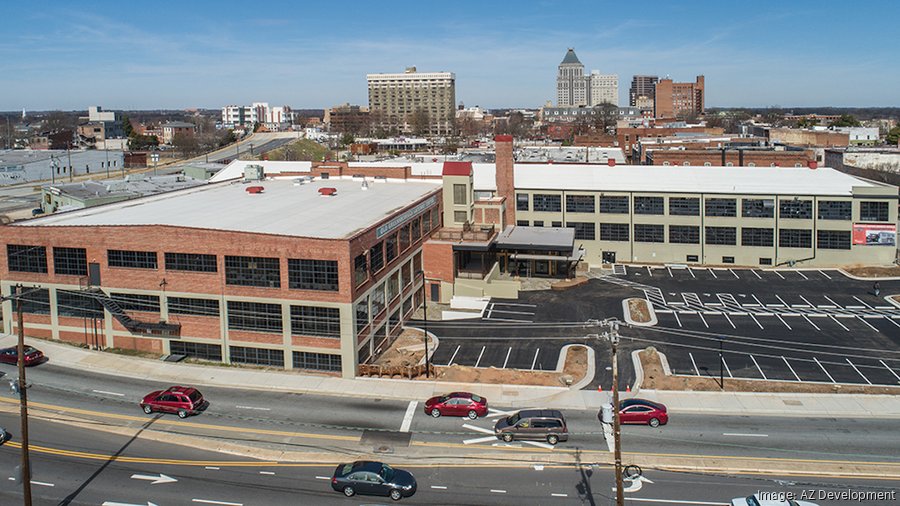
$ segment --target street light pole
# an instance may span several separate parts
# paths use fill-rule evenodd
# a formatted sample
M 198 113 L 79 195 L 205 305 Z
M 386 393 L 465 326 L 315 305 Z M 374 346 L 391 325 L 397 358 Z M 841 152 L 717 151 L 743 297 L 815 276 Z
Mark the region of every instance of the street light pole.
M 18 334 L 17 352 L 18 378 L 17 388 L 20 400 L 21 444 L 21 478 L 23 489 L 23 506 L 32 506 L 31 479 L 29 452 L 28 423 L 27 414 L 27 395 L 25 367 L 24 324 L 22 301 L 22 286 L 17 284 L 16 289 L 17 320 Z
M 429 356 L 428 333 L 427 327 L 428 323 L 427 314 L 427 303 L 425 287 L 425 274 L 423 270 L 419 270 L 416 275 L 421 274 L 422 280 L 422 294 L 424 330 L 425 358 L 425 366 L 426 378 L 430 378 Z

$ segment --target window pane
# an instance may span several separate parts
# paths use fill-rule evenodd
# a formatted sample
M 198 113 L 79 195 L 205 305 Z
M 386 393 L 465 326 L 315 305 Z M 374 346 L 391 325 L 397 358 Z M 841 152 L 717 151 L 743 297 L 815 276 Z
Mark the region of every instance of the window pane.
M 340 314 L 339 309 L 333 308 L 309 306 L 291 306 L 291 331 L 293 335 L 303 335 L 336 338 L 340 338 Z
M 112 267 L 137 268 L 148 269 L 157 269 L 157 252 L 136 251 L 114 250 L 108 250 L 108 265 Z
M 742 235 L 741 244 L 744 246 L 770 247 L 774 245 L 774 231 L 770 228 L 760 228 L 744 227 L 740 230 Z
M 228 328 L 232 330 L 241 330 L 265 332 L 274 332 L 278 333 L 282 332 L 282 319 L 281 306 L 277 304 L 269 304 L 252 302 L 228 301 L 227 305 L 228 311 Z
M 575 240 L 595 240 L 595 223 L 591 222 L 568 222 L 567 227 L 575 229 Z
M 280 263 L 278 258 L 231 256 L 225 256 L 226 284 L 233 285 L 265 287 L 280 288 Z
M 735 227 L 706 227 L 705 231 L 706 235 L 706 243 L 712 245 L 736 245 L 736 231 Z
M 211 361 L 222 362 L 222 349 L 221 345 L 188 342 L 177 340 L 170 340 L 170 350 L 172 354 L 178 354 L 187 356 L 193 358 Z
M 607 241 L 629 241 L 629 225 L 626 223 L 600 223 L 600 240 Z
M 48 273 L 48 269 L 46 247 L 42 246 L 21 245 L 7 244 L 8 265 L 10 271 L 17 272 Z
M 599 196 L 599 212 L 607 214 L 629 214 L 629 196 Z
M 54 269 L 55 274 L 72 275 L 87 276 L 86 248 L 81 248 L 53 247 Z
M 779 229 L 779 247 L 798 248 L 812 248 L 812 231 L 807 229 Z
M 713 217 L 736 217 L 736 199 L 722 198 L 711 198 L 705 200 L 705 215 Z
M 240 363 L 281 367 L 284 367 L 284 354 L 283 350 L 234 346 L 229 346 L 231 361 L 235 363 Z
M 779 200 L 779 209 L 781 218 L 790 219 L 812 219 L 812 200 Z
M 634 224 L 634 242 L 659 243 L 665 242 L 665 229 L 664 225 L 648 224 Z
M 636 196 L 634 199 L 634 214 L 649 215 L 664 215 L 664 201 L 663 197 L 656 197 Z
M 669 225 L 669 242 L 677 244 L 700 244 L 700 239 L 699 226 Z
M 860 221 L 875 221 L 886 222 L 889 218 L 889 209 L 888 202 L 862 201 L 860 204 Z
M 167 297 L 168 310 L 170 314 L 179 314 L 199 316 L 205 316 L 218 317 L 220 313 L 218 300 L 208 299 L 202 299 L 175 297 Z
M 700 199 L 695 197 L 669 197 L 669 214 L 677 216 L 700 216 Z
M 187 253 L 174 253 L 166 252 L 165 257 L 166 270 L 174 270 L 200 272 L 217 272 L 217 260 L 216 255 Z
M 566 195 L 566 212 L 571 213 L 595 213 L 595 197 L 592 195 Z
M 562 209 L 561 204 L 561 195 L 545 194 L 533 194 L 533 210 L 536 212 L 561 212 Z
M 753 218 L 770 218 L 774 217 L 774 199 L 742 199 L 742 217 Z
M 288 277 L 290 289 L 333 291 L 338 291 L 339 287 L 338 280 L 338 272 L 337 261 L 329 260 L 288 259 Z

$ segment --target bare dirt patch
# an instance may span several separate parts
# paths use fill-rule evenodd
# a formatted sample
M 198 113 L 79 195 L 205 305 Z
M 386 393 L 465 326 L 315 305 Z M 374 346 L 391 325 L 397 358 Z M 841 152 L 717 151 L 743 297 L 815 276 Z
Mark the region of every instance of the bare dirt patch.
M 583 276 L 579 276 L 572 279 L 568 279 L 562 280 L 552 283 L 551 289 L 556 291 L 560 291 L 576 287 L 584 284 L 588 282 L 588 278 Z
M 636 298 L 631 298 L 627 300 L 628 308 L 631 320 L 638 323 L 648 323 L 652 321 L 649 307 L 646 299 Z
M 895 266 L 884 267 L 870 266 L 860 266 L 843 268 L 843 270 L 852 275 L 860 277 L 868 277 L 872 278 L 887 277 L 900 277 L 900 266 L 893 265 Z
M 474 383 L 534 385 L 563 387 L 568 385 L 565 380 L 567 376 L 575 383 L 584 378 L 588 368 L 588 356 L 586 348 L 582 346 L 569 347 L 562 372 L 532 371 L 513 369 L 477 368 L 466 366 L 453 365 L 448 367 L 437 367 L 437 379 L 441 381 Z
M 423 332 L 416 329 L 404 329 L 391 346 L 376 359 L 373 363 L 377 365 L 390 366 L 415 366 L 423 359 L 425 350 Z M 434 343 L 432 339 L 429 343 L 430 351 L 433 351 Z
M 900 395 L 900 388 L 892 387 L 880 387 L 864 385 L 834 385 L 818 383 L 804 383 L 781 381 L 766 381 L 733 379 L 726 376 L 724 380 L 724 390 L 735 392 L 769 392 L 792 393 L 850 393 Z M 666 375 L 657 352 L 653 346 L 639 352 L 640 358 L 644 373 L 644 379 L 641 387 L 647 389 L 693 391 L 721 391 L 718 377 L 703 377 L 672 375 Z

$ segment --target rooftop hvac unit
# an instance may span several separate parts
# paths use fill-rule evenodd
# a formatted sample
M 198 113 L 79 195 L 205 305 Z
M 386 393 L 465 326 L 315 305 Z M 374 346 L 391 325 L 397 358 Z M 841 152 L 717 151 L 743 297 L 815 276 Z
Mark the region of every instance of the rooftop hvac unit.
M 336 195 L 337 191 L 337 189 L 332 187 L 323 187 L 318 190 L 321 196 L 325 196 L 327 197 Z
M 244 179 L 248 181 L 255 181 L 264 180 L 265 178 L 264 168 L 259 165 L 247 165 L 244 170 Z

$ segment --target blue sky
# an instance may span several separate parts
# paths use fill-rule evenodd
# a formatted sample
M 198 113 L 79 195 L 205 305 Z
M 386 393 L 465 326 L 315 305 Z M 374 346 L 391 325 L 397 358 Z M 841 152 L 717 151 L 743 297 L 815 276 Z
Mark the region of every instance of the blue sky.
M 322 108 L 345 102 L 367 104 L 365 73 L 400 71 L 413 64 L 421 71 L 455 71 L 458 102 L 486 107 L 537 107 L 555 97 L 555 72 L 568 47 L 573 47 L 586 68 L 619 75 L 620 105 L 625 105 L 632 74 L 668 75 L 677 81 L 691 81 L 698 73 L 706 76 L 708 106 L 900 106 L 899 2 L 793 1 L 604 1 L 366 1 L 222 1 L 141 2 L 100 0 L 91 2 L 5 2 L 0 23 L 0 110 L 85 109 L 93 103 L 112 109 L 216 107 L 262 101 L 302 108 Z

